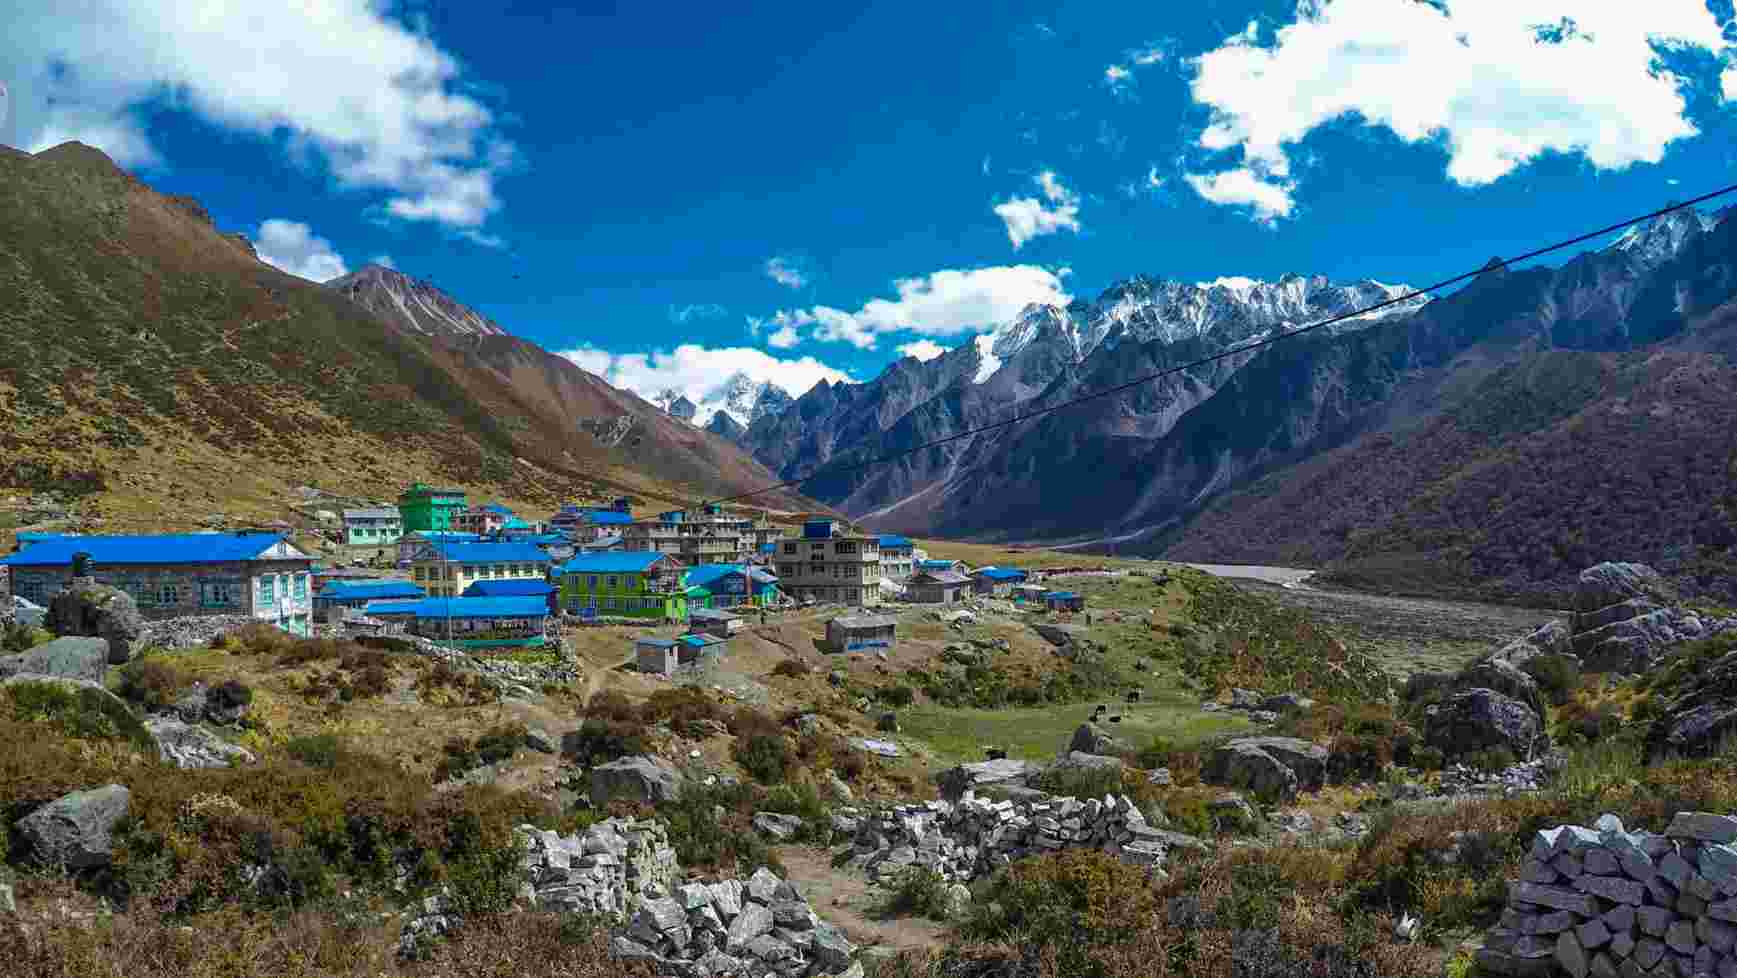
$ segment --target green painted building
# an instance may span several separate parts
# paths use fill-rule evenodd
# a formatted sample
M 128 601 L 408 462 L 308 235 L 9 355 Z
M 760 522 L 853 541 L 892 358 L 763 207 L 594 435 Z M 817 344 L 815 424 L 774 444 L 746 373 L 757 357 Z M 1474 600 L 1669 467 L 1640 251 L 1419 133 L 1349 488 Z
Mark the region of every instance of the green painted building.
M 666 554 L 652 551 L 622 552 L 585 554 L 574 558 L 559 569 L 560 605 L 566 612 L 582 616 L 627 617 L 666 621 L 686 621 L 690 589 L 684 580 L 685 570 L 680 562 Z
M 466 497 L 462 490 L 433 488 L 417 482 L 403 492 L 398 507 L 402 520 L 402 530 L 406 533 L 418 531 L 450 531 L 455 529 L 455 516 L 466 509 Z

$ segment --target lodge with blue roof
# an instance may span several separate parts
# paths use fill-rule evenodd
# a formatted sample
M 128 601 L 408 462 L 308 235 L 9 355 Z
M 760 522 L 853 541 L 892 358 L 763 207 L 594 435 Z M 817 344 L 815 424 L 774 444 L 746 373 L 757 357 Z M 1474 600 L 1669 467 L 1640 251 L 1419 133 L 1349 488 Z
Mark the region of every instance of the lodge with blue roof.
M 550 641 L 550 610 L 546 598 L 534 596 L 465 597 L 433 597 L 409 601 L 374 601 L 365 606 L 365 614 L 403 627 L 406 632 L 450 647 L 468 649 L 501 649 L 543 646 Z
M 581 617 L 614 616 L 671 622 L 684 621 L 687 617 L 689 590 L 683 579 L 685 569 L 681 562 L 666 554 L 654 551 L 623 551 L 609 553 L 581 554 L 558 568 L 560 607 Z
M 434 540 L 427 543 L 411 558 L 412 580 L 425 587 L 431 597 L 457 597 L 471 584 L 481 580 L 547 580 L 553 560 L 545 550 L 531 543 L 515 542 Z
M 14 594 L 44 605 L 70 583 L 75 555 L 88 555 L 90 577 L 130 594 L 143 617 L 150 620 L 195 616 L 248 616 L 302 636 L 310 633 L 312 604 L 311 571 L 314 558 L 290 545 L 281 533 L 245 531 L 230 533 L 52 536 L 36 540 L 0 560 L 9 570 Z
M 915 548 L 913 542 L 904 536 L 887 534 L 879 536 L 880 563 L 883 577 L 897 580 L 908 578 L 915 571 L 914 558 Z
M 372 601 L 387 600 L 412 600 L 427 597 L 426 592 L 409 581 L 397 580 L 366 580 L 352 581 L 334 580 L 325 584 L 316 594 L 313 601 L 313 607 L 316 613 L 328 612 L 332 609 L 341 608 L 351 609 L 360 612 Z
M 690 597 L 690 608 L 697 601 L 703 607 L 721 609 L 741 606 L 766 607 L 776 604 L 779 596 L 778 577 L 766 569 L 735 564 L 710 564 L 688 570 L 686 576 Z M 696 588 L 704 594 L 695 595 Z

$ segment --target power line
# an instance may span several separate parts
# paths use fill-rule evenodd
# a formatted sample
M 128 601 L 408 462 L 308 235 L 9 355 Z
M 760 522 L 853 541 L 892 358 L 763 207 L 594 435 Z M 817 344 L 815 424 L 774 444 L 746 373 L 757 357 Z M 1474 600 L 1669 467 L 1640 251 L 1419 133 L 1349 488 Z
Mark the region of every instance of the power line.
M 1284 340 L 1429 294 L 1478 276 L 1494 268 L 1518 264 L 1680 210 L 1687 209 L 1737 190 L 1737 183 L 1720 189 L 1539 248 L 1510 259 L 1496 259 L 1478 268 L 1360 309 L 1144 376 L 1119 385 L 1079 396 L 1059 404 L 1023 413 L 1007 419 L 977 427 L 864 462 L 838 467 L 822 466 L 802 477 L 714 501 L 721 504 L 801 485 L 823 474 L 844 474 L 888 462 L 937 446 L 1062 410 L 1084 402 L 1112 395 L 1175 374 L 1275 344 Z

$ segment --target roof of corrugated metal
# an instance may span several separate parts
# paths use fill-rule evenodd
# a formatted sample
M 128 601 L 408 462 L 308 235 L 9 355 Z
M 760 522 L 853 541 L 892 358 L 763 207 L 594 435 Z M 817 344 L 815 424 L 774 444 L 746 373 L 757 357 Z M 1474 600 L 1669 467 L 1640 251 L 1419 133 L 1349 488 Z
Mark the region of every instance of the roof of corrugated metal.
M 315 597 L 325 600 L 360 600 L 415 599 L 426 597 L 426 591 L 407 581 L 355 581 L 333 580 L 325 584 Z
M 430 598 L 414 601 L 372 601 L 363 609 L 367 615 L 412 615 L 419 618 L 514 617 L 541 617 L 549 614 L 548 601 L 540 597 L 509 596 L 505 597 L 447 597 Z
M 198 563 L 252 560 L 284 540 L 280 533 L 194 533 L 190 534 L 62 536 L 35 542 L 25 549 L 1 559 L 0 563 L 12 566 L 32 566 L 70 564 L 75 553 L 88 553 L 95 564 Z
M 438 541 L 430 543 L 429 548 L 440 559 L 462 563 L 533 562 L 548 561 L 548 555 L 535 545 L 521 542 L 456 542 Z
M 655 551 L 622 551 L 620 552 L 584 554 L 575 557 L 560 567 L 559 573 L 621 573 L 642 572 L 669 555 Z
M 555 591 L 555 586 L 543 580 L 527 579 L 497 579 L 475 581 L 464 590 L 464 597 L 545 596 Z

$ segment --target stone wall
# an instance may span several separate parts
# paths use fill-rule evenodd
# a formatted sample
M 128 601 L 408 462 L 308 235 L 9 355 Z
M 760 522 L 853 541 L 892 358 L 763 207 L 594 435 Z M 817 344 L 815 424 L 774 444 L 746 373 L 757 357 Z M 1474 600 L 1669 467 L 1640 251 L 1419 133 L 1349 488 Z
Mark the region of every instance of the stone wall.
M 1508 906 L 1476 956 L 1483 967 L 1497 974 L 1526 976 L 1568 974 L 1575 978 L 1653 975 L 1688 976 L 1737 976 L 1737 846 L 1737 816 L 1681 811 L 1662 835 L 1625 829 L 1617 816 L 1604 814 L 1593 827 L 1567 826 L 1540 831 L 1533 841 L 1519 879 L 1508 881 Z
M 872 810 L 844 808 L 834 818 L 834 830 L 854 835 L 849 866 L 883 882 L 913 866 L 934 871 L 947 880 L 965 882 L 990 873 L 1028 855 L 1071 848 L 1095 848 L 1132 863 L 1157 866 L 1171 849 L 1205 847 L 1197 838 L 1152 827 L 1127 795 L 1080 799 L 1064 796 L 1036 802 L 989 801 L 967 791 L 958 802 L 937 801 Z
M 526 849 L 521 896 L 539 909 L 623 917 L 636 911 L 642 899 L 669 894 L 679 871 L 674 851 L 668 844 L 666 824 L 657 820 L 609 819 L 591 826 L 582 835 L 566 836 L 525 825 L 516 830 Z

